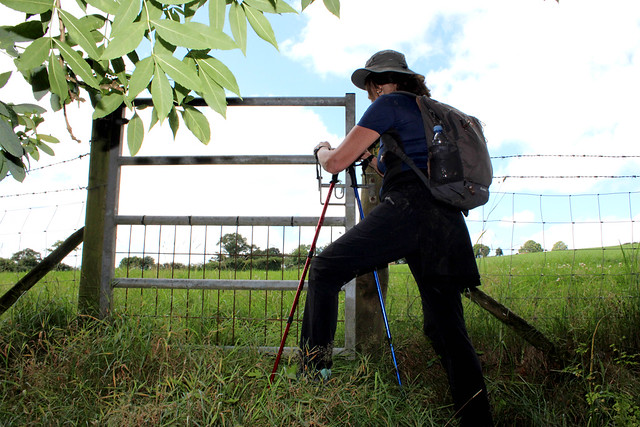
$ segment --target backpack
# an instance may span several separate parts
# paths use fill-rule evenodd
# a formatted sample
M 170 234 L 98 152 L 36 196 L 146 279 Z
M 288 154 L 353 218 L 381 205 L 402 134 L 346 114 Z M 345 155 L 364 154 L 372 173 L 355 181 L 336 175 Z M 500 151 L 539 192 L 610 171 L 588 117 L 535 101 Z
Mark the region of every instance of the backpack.
M 466 213 L 471 209 L 485 204 L 489 198 L 489 187 L 492 181 L 493 172 L 490 157 L 480 121 L 476 118 L 468 115 L 451 106 L 437 101 L 427 96 L 416 96 L 416 101 L 420 109 L 424 125 L 430 164 L 433 160 L 431 152 L 434 125 L 441 125 L 448 140 L 459 157 L 461 172 L 459 179 L 441 184 L 426 176 L 405 153 L 398 142 L 392 134 L 385 134 L 380 137 L 386 149 L 398 156 L 402 161 L 415 171 L 436 199 L 458 208 Z

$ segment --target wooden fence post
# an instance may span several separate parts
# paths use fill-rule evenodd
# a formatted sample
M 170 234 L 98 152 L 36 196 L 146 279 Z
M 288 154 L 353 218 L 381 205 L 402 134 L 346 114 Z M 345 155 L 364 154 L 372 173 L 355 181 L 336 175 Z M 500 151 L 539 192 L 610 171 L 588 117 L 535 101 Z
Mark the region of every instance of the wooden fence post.
M 121 151 L 121 145 L 124 109 L 120 107 L 108 116 L 93 121 L 90 157 L 90 164 L 88 185 L 81 275 L 79 288 L 78 307 L 80 314 L 103 318 L 108 315 L 111 309 L 112 290 L 111 283 L 113 275 L 115 244 L 115 217 L 117 213 L 119 172 L 118 161 Z
M 374 276 L 370 273 L 356 278 L 356 350 L 363 353 L 376 354 L 382 346 L 386 345 L 386 337 L 384 323 Z M 361 200 L 365 217 L 378 203 L 378 194 L 383 180 L 370 168 L 362 175 L 365 186 L 362 191 Z M 385 301 L 389 275 L 388 268 L 378 270 L 380 284 Z

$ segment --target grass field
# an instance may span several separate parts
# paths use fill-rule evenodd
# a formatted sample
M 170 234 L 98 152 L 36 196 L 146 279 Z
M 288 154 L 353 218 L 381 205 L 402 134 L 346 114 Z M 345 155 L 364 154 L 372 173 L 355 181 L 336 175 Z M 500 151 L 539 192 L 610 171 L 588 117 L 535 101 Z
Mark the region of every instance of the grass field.
M 399 392 L 387 347 L 383 344 L 378 355 L 335 360 L 332 380 L 323 385 L 295 379 L 296 360 L 283 360 L 276 382 L 269 388 L 267 379 L 273 365 L 273 356 L 258 352 L 255 347 L 278 342 L 281 332 L 281 319 L 292 303 L 290 292 L 191 291 L 115 290 L 115 316 L 107 322 L 76 316 L 78 271 L 50 274 L 0 319 L 0 425 L 225 425 L 264 426 L 279 425 L 430 426 L 455 425 L 446 379 L 428 342 L 421 334 L 421 308 L 415 285 L 405 264 L 391 267 L 387 307 L 406 394 Z M 465 299 L 468 329 L 483 363 L 497 425 L 566 426 L 640 426 L 640 304 L 638 250 L 628 246 L 601 249 L 551 252 L 479 259 L 484 291 L 526 319 L 571 356 L 564 365 L 553 363 L 482 309 Z M 0 292 L 4 292 L 17 278 L 16 273 L 0 273 Z M 198 272 L 172 272 L 197 278 Z M 290 345 L 294 345 L 298 332 L 292 329 Z M 269 272 L 269 278 L 279 279 L 278 273 Z

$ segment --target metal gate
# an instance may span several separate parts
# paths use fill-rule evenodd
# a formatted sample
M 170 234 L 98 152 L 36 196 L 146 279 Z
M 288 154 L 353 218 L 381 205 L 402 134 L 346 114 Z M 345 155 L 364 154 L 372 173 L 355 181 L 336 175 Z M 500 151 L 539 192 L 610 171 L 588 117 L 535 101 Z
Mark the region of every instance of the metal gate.
M 116 244 L 118 229 L 122 235 L 123 227 L 143 226 L 146 234 L 147 227 L 237 227 L 315 227 L 319 217 L 271 216 L 153 216 L 147 215 L 123 216 L 118 213 L 121 168 L 184 165 L 238 165 L 312 165 L 316 162 L 312 155 L 255 155 L 233 156 L 168 156 L 162 157 L 122 156 L 122 122 L 120 131 L 114 133 L 108 147 L 108 157 L 105 189 L 99 190 L 105 192 L 101 260 L 92 264 L 99 264 L 100 276 L 100 314 L 106 316 L 114 310 L 114 291 L 151 290 L 155 292 L 181 290 L 203 292 L 201 302 L 204 308 L 204 292 L 215 291 L 265 291 L 295 291 L 300 280 L 280 278 L 275 280 L 258 278 L 210 278 L 204 272 L 179 278 L 165 275 L 140 274 L 136 277 L 116 277 Z M 229 107 L 258 106 L 345 107 L 345 135 L 355 124 L 355 95 L 346 93 L 344 97 L 304 97 L 228 98 Z M 344 301 L 344 347 L 337 346 L 336 352 L 353 352 L 355 347 L 355 280 L 345 286 Z M 341 227 L 347 230 L 356 223 L 354 194 L 343 189 L 351 183 L 346 182 L 341 186 L 343 193 L 344 216 L 326 217 L 324 223 L 325 227 Z M 278 322 L 281 326 L 287 319 L 283 313 L 268 320 Z M 267 351 L 276 349 L 276 341 L 259 347 Z M 91 246 L 91 233 L 87 233 L 85 239 L 85 250 Z M 152 104 L 150 99 L 136 100 L 136 105 Z M 94 143 L 101 128 L 94 122 Z M 88 255 L 83 254 L 83 266 L 91 264 Z M 197 99 L 191 105 L 206 106 L 203 100 Z M 344 182 L 350 179 L 344 174 Z M 267 311 L 265 295 L 265 317 Z M 90 201 L 86 210 L 91 209 Z

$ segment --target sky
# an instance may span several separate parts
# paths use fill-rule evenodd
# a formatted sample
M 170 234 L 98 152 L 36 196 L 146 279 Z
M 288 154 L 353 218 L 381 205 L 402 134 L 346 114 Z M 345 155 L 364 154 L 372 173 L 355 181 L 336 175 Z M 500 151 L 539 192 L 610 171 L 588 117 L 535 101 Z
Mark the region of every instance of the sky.
M 242 96 L 339 96 L 355 92 L 358 119 L 369 105 L 365 93 L 351 85 L 350 74 L 378 50 L 394 49 L 405 53 L 410 69 L 424 74 L 433 97 L 481 119 L 493 161 L 495 178 L 489 203 L 471 212 L 467 220 L 472 240 L 509 253 L 531 238 L 549 249 L 560 239 L 571 248 L 596 247 L 638 240 L 635 222 L 640 214 L 639 178 L 593 178 L 639 175 L 640 147 L 636 130 L 640 93 L 640 5 L 637 1 L 549 0 L 428 1 L 424 0 L 342 0 L 340 19 L 330 14 L 319 0 L 299 15 L 268 16 L 278 39 L 279 50 L 250 33 L 246 57 L 239 50 L 214 53 L 237 77 Z M 318 215 L 322 208 L 313 166 L 246 169 L 222 167 L 124 168 L 119 213 L 147 215 Z M 80 144 L 69 139 L 61 113 L 47 113 L 43 129 L 63 140 L 54 148 L 57 156 L 31 163 L 32 171 L 21 185 L 10 178 L 0 181 L 0 258 L 30 246 L 42 251 L 83 225 L 85 191 L 79 189 L 87 185 L 88 157 L 45 167 L 89 153 L 91 110 L 85 105 L 69 107 L 71 126 Z M 259 107 L 230 107 L 226 119 L 208 112 L 212 122 L 212 141 L 204 147 L 183 128 L 174 142 L 167 124 L 154 127 L 147 135 L 139 155 L 218 154 L 309 154 L 319 140 L 339 144 L 345 132 L 343 112 L 340 108 Z M 0 92 L 3 102 L 34 102 L 28 86 L 15 74 Z M 24 18 L 1 5 L 0 25 L 14 24 Z M 11 69 L 10 59 L 0 56 L 0 72 Z M 73 0 L 62 0 L 63 5 L 72 6 Z M 551 176 L 583 178 L 540 178 Z M 299 0 L 291 4 L 299 10 Z

